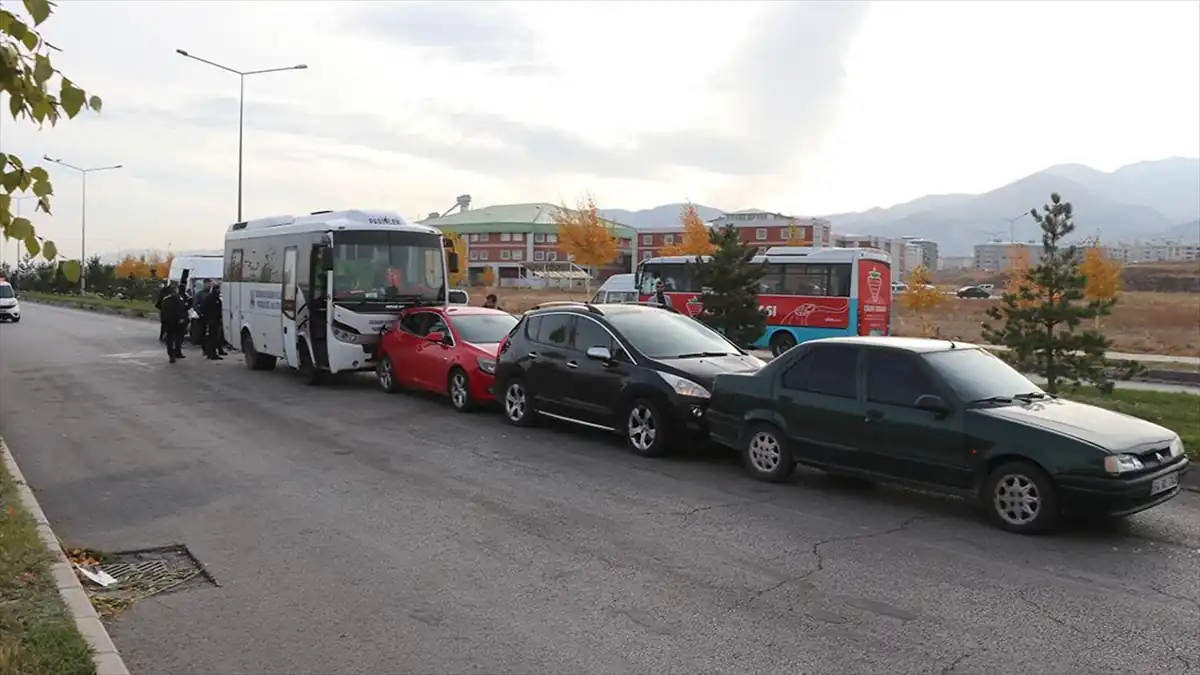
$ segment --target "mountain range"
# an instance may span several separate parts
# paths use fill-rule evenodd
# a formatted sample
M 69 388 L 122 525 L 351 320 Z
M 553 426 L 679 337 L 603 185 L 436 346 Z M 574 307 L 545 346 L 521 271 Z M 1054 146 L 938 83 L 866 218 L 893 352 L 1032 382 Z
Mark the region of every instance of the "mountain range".
M 1054 191 L 1073 204 L 1078 238 L 1097 236 L 1111 242 L 1157 239 L 1200 241 L 1200 159 L 1175 157 L 1127 165 L 1108 173 L 1078 164 L 1056 165 L 985 193 L 928 195 L 890 207 L 821 216 L 831 221 L 835 233 L 852 233 L 892 237 L 915 236 L 937 241 L 943 255 L 969 255 L 974 244 L 994 239 L 1008 240 L 1010 221 L 1016 218 L 1014 229 L 1018 242 L 1037 238 L 1036 228 L 1027 214 L 1031 208 L 1042 208 Z M 604 216 L 638 229 L 678 225 L 681 204 L 669 204 L 638 211 L 604 209 Z M 696 204 L 697 211 L 706 221 L 720 216 L 725 210 Z

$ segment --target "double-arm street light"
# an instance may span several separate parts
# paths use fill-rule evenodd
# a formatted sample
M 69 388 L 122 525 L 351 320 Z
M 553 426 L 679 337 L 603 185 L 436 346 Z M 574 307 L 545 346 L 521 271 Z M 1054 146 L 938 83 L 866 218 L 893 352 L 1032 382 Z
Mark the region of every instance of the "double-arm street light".
M 87 174 L 102 171 L 113 170 L 123 168 L 121 164 L 89 168 L 82 168 L 49 156 L 44 156 L 44 159 L 80 173 L 82 181 L 81 216 L 81 244 L 80 267 L 80 294 L 84 293 L 86 289 L 86 215 L 87 181 Z
M 237 204 L 237 222 L 242 221 L 243 187 L 243 147 L 245 79 L 247 76 L 286 71 L 307 69 L 307 65 L 300 64 L 292 66 L 248 71 L 240 71 L 200 57 L 195 56 L 182 49 L 176 49 L 177 54 L 200 62 L 239 76 L 240 87 L 239 100 L 238 157 Z
M 1009 235 L 1010 233 L 1009 241 L 1010 245 L 1016 243 L 1015 236 L 1015 223 L 1021 219 L 1031 214 L 1027 211 L 1026 211 L 1013 218 L 1006 218 L 1009 224 Z

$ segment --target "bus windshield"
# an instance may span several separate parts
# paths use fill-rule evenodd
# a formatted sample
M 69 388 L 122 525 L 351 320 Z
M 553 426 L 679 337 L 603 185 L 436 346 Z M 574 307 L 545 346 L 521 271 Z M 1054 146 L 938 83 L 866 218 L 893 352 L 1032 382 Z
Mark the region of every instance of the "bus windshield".
M 442 238 L 435 234 L 414 232 L 361 231 L 359 232 L 334 232 L 333 297 L 334 302 L 395 302 L 399 301 L 440 302 L 445 298 L 445 278 Z

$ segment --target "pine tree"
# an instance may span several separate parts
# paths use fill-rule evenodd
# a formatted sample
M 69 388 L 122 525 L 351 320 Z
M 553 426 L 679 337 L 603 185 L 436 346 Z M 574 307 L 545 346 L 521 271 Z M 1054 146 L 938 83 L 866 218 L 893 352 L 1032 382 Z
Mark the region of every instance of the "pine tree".
M 765 266 L 751 261 L 758 250 L 741 242 L 737 230 L 730 226 L 710 232 L 709 238 L 714 250 L 707 260 L 697 257 L 693 268 L 702 291 L 701 300 L 704 309 L 697 318 L 723 334 L 738 345 L 747 346 L 759 339 L 765 330 L 765 314 L 760 310 L 757 297 Z
M 1086 277 L 1079 272 L 1078 247 L 1063 244 L 1063 240 L 1076 229 L 1072 219 L 1072 206 L 1055 192 L 1041 214 L 1036 208 L 1029 213 L 1042 229 L 1042 254 L 1040 262 L 1021 271 L 1012 287 L 1005 291 L 999 304 L 988 309 L 988 318 L 1003 324 L 996 328 L 989 322 L 983 323 L 983 338 L 990 343 L 1007 347 L 1006 360 L 1023 372 L 1033 372 L 1046 378 L 1046 391 L 1057 392 L 1061 382 L 1068 381 L 1077 386 L 1085 380 L 1106 391 L 1113 387 L 1105 371 L 1105 354 L 1112 342 L 1097 330 L 1078 330 L 1084 320 L 1109 315 L 1116 299 L 1085 299 Z

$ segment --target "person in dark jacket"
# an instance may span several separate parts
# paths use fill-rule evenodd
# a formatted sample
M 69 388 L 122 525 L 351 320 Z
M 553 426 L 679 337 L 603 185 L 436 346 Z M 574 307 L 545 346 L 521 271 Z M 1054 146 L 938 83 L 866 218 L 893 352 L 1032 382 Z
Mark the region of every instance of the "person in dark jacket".
M 211 360 L 221 360 L 224 354 L 223 343 L 224 343 L 222 325 L 222 299 L 219 285 L 214 285 L 209 293 L 205 297 L 203 305 L 199 311 L 205 324 L 204 352 L 206 357 Z
M 158 292 L 155 303 L 155 308 L 159 310 L 161 314 L 163 300 L 171 291 L 174 282 L 166 281 Z M 160 341 L 165 342 L 167 338 L 166 324 L 162 322 L 160 329 Z
M 182 342 L 188 317 L 186 304 L 178 289 L 177 284 L 171 283 L 168 288 L 168 293 L 162 298 L 160 316 L 162 330 L 166 337 L 167 350 L 170 363 L 175 363 L 177 359 L 186 358 L 182 351 Z
M 203 315 L 203 308 L 207 298 L 211 291 L 213 284 L 212 279 L 205 279 L 201 290 L 196 294 L 194 302 L 194 307 L 197 313 L 200 317 L 199 324 L 198 338 L 201 345 L 205 344 L 207 333 L 207 322 Z

